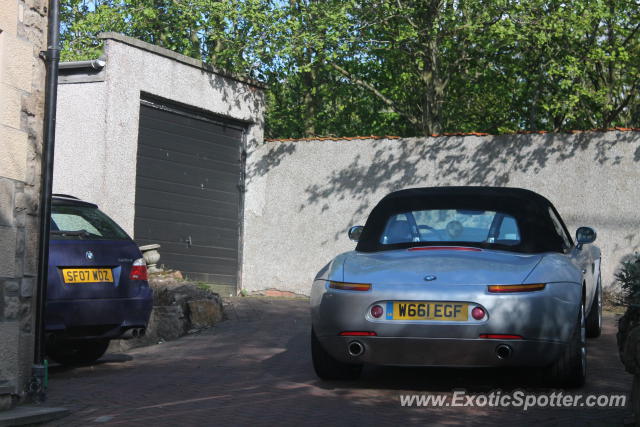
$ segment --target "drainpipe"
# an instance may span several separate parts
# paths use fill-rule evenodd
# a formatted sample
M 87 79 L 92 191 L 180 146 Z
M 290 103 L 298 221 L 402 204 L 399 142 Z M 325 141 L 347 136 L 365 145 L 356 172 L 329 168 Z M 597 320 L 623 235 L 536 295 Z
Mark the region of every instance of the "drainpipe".
M 58 68 L 60 51 L 59 42 L 59 0 L 49 0 L 47 51 L 41 53 L 46 62 L 47 69 L 46 74 L 43 141 L 41 165 L 40 226 L 39 231 L 38 272 L 36 292 L 35 337 L 34 356 L 32 370 L 32 374 L 29 391 L 33 399 L 38 402 L 44 401 L 46 397 L 46 387 L 47 369 L 44 352 L 44 315 L 46 299 L 48 264 L 52 185 L 55 138 L 57 91 L 58 81 Z
M 102 69 L 106 65 L 106 61 L 102 59 L 96 59 L 92 60 L 78 61 L 63 62 L 59 63 L 59 70 L 70 69 L 89 69 L 98 71 Z

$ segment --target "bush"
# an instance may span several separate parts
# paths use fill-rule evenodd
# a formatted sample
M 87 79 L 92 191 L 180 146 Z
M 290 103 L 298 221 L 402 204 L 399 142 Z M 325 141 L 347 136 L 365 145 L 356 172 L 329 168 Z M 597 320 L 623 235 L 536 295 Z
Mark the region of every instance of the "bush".
M 617 281 L 620 285 L 625 295 L 625 300 L 627 304 L 640 304 L 640 254 L 636 253 L 627 260 L 623 261 L 619 272 L 615 276 Z

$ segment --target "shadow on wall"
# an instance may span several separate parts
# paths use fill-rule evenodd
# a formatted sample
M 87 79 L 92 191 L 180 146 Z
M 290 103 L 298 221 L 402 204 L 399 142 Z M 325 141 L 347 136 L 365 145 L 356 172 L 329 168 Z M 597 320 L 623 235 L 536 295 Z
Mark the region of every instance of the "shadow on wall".
M 209 66 L 201 71 L 201 74 L 206 77 L 210 86 L 221 94 L 222 105 L 226 105 L 226 114 L 231 115 L 236 111 L 241 111 L 244 106 L 248 106 L 252 117 L 261 117 L 260 112 L 264 110 L 264 100 L 263 89 L 257 87 L 249 83 L 240 82 L 230 77 L 225 76 L 214 68 Z M 248 144 L 256 144 L 258 141 L 249 141 Z M 262 121 L 258 125 L 264 128 Z
M 295 153 L 296 147 L 294 143 L 286 143 L 278 143 L 275 147 L 271 147 L 267 153 L 259 157 L 255 163 L 251 161 L 252 152 L 248 152 L 247 164 L 252 164 L 251 169 L 247 171 L 247 184 L 252 183 L 256 178 L 264 176 L 273 169 L 277 168 L 286 157 Z
M 393 140 L 375 140 L 370 142 L 376 151 L 372 161 L 364 159 L 358 154 L 347 167 L 332 173 L 325 182 L 310 184 L 305 190 L 307 200 L 299 206 L 299 212 L 313 205 L 321 205 L 321 211 L 329 210 L 328 199 L 335 196 L 339 200 L 347 199 L 358 203 L 351 222 L 371 210 L 370 196 L 379 190 L 392 191 L 422 184 L 429 179 L 442 185 L 481 185 L 508 186 L 512 172 L 538 173 L 552 160 L 561 162 L 574 157 L 577 153 L 592 149 L 595 153 L 593 161 L 601 165 L 618 165 L 622 160 L 622 156 L 612 154 L 614 146 L 638 140 L 636 132 L 618 132 L 616 138 L 604 139 L 604 133 L 525 135 L 503 135 L 483 138 L 479 143 L 469 143 L 468 137 L 444 137 L 436 139 L 428 139 L 421 144 L 409 139 Z M 261 168 L 254 172 L 262 174 L 282 162 L 282 157 L 295 151 L 295 145 L 284 143 L 271 151 Z M 640 147 L 635 153 L 634 160 L 640 162 Z
M 634 253 L 635 253 L 640 252 L 640 234 L 635 233 L 631 233 L 627 234 L 623 237 L 624 244 L 620 244 L 620 243 L 616 241 L 613 247 L 613 251 L 617 253 L 622 250 L 626 251 L 629 250 L 633 251 L 633 253 L 626 255 L 622 257 L 620 263 L 632 257 Z
M 0 209 L 0 225 L 5 226 L 5 225 L 9 225 L 13 223 L 13 217 L 9 215 L 8 214 L 7 216 L 8 212 L 6 209 Z M 7 191 L 4 187 L 0 190 Z M 5 245 L 5 242 L 0 242 L 0 244 Z M 0 180 L 3 180 L 5 178 L 0 177 Z M 4 184 L 1 181 L 0 184 Z M 13 196 L 13 194 L 10 195 Z

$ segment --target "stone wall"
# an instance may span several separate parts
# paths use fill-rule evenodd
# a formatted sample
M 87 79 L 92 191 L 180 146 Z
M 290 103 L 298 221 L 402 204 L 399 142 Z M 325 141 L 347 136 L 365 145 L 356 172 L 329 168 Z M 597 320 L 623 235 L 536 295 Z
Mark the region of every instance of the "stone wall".
M 447 136 L 432 138 L 275 141 L 266 142 L 248 158 L 248 181 L 245 205 L 243 287 L 249 291 L 271 288 L 307 294 L 315 274 L 336 254 L 355 248 L 346 233 L 350 225 L 364 224 L 371 209 L 386 193 L 403 188 L 448 185 L 489 185 L 523 187 L 539 192 L 554 203 L 572 231 L 581 225 L 594 226 L 598 233 L 597 244 L 603 252 L 603 285 L 608 288 L 614 282 L 614 272 L 622 258 L 640 249 L 640 131 L 611 131 L 573 134 L 546 134 L 483 136 Z
M 3 0 L 0 9 L 0 410 L 6 409 L 21 399 L 26 390 L 33 358 L 33 300 L 32 296 L 37 274 L 38 206 L 39 199 L 40 157 L 42 142 L 45 66 L 38 53 L 46 48 L 47 2 L 43 0 Z

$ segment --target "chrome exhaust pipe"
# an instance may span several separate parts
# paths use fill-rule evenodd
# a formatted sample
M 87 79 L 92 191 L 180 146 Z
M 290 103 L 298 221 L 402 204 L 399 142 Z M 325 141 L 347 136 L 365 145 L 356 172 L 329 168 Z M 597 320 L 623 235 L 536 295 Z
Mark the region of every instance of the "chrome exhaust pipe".
M 348 345 L 348 354 L 354 357 L 358 357 L 364 353 L 364 346 L 358 341 L 351 341 Z
M 144 328 L 132 328 L 134 329 L 129 329 L 124 332 L 119 338 L 120 339 L 131 339 L 140 338 L 144 337 L 146 333 L 146 329 Z
M 513 352 L 512 348 L 508 345 L 504 344 L 499 344 L 496 348 L 495 352 L 498 359 L 503 360 L 507 359 L 511 357 Z
M 133 329 L 128 329 L 119 337 L 117 338 L 126 340 L 135 338 L 134 332 L 136 331 Z
M 132 330 L 132 336 L 135 338 L 141 338 L 145 335 L 146 331 L 145 328 L 137 328 Z

